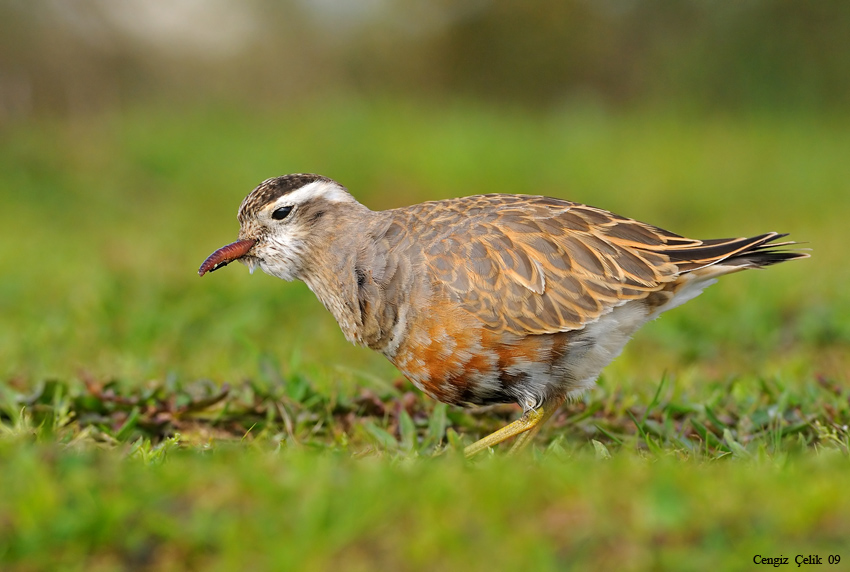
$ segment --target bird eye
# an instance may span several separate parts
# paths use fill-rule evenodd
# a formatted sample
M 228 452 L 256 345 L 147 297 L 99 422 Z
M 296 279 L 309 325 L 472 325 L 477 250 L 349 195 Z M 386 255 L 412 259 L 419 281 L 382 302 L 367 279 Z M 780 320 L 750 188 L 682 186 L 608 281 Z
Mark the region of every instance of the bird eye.
M 283 206 L 273 211 L 272 216 L 273 220 L 281 220 L 285 218 L 289 215 L 293 208 L 292 206 Z

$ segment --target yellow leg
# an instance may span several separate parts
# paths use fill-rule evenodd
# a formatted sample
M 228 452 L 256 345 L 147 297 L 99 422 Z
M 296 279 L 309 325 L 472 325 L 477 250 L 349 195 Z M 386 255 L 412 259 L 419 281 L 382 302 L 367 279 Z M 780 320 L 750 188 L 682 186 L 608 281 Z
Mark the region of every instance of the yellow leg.
M 511 454 L 522 449 L 539 430 L 543 423 L 550 418 L 563 402 L 563 398 L 545 400 L 540 407 L 525 412 L 521 418 L 468 446 L 464 450 L 465 457 L 470 457 L 488 448 L 496 445 L 516 435 L 521 435 L 510 451 Z
M 507 455 L 513 455 L 521 451 L 531 442 L 542 427 L 559 409 L 565 400 L 565 397 L 546 400 L 541 408 L 543 411 L 541 417 L 533 427 L 519 435 L 509 451 Z

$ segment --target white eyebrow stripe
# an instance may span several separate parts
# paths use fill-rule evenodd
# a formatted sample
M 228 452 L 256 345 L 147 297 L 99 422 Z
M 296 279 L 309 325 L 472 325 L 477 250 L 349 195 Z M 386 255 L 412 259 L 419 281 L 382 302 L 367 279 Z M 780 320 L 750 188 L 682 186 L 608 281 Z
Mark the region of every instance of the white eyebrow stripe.
M 351 196 L 340 186 L 332 181 L 315 181 L 284 195 L 272 203 L 268 208 L 273 209 L 280 206 L 302 204 L 316 198 L 321 198 L 330 202 L 347 202 L 353 200 Z

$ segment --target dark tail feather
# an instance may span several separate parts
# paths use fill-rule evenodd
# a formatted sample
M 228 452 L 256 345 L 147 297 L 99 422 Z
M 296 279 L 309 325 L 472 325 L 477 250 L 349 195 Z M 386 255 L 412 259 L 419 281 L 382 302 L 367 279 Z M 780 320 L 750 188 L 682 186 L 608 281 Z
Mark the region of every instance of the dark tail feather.
M 750 238 L 720 239 L 702 241 L 699 245 L 663 251 L 679 268 L 681 272 L 687 272 L 721 263 L 725 266 L 738 266 L 742 268 L 759 268 L 790 260 L 808 258 L 810 254 L 797 250 L 783 250 L 784 247 L 794 246 L 800 243 L 792 241 L 773 243 L 777 239 L 784 238 L 787 234 L 773 232 Z
M 791 260 L 809 258 L 811 254 L 798 250 L 783 250 L 784 247 L 795 246 L 801 243 L 792 241 L 788 241 L 770 244 L 774 240 L 788 235 L 786 234 L 778 234 L 764 243 L 750 250 L 735 255 L 729 259 L 723 261 L 723 264 L 735 265 L 749 267 L 764 267 Z

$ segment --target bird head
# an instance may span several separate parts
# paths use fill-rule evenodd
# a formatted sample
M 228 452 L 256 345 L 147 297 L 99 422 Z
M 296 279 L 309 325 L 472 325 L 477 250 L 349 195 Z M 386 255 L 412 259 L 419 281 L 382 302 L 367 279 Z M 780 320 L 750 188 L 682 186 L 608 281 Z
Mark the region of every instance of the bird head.
M 266 180 L 251 192 L 242 202 L 238 214 L 240 225 L 239 239 L 215 251 L 204 262 L 197 273 L 202 276 L 237 260 L 247 265 L 251 271 L 258 267 L 268 274 L 287 280 L 301 278 L 317 246 L 325 245 L 329 235 L 350 212 L 363 208 L 342 185 L 326 177 L 313 174 L 291 174 Z

